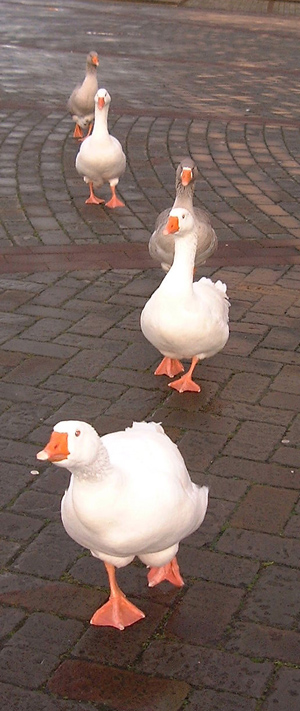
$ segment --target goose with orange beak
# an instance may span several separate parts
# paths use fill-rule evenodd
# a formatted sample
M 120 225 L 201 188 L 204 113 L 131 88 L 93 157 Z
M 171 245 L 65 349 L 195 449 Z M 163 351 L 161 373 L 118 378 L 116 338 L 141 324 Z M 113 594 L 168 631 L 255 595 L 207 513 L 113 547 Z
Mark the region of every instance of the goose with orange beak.
M 87 55 L 86 64 L 86 73 L 82 84 L 75 87 L 68 100 L 67 105 L 68 109 L 72 116 L 75 126 L 73 137 L 83 141 L 84 136 L 83 129 L 89 128 L 87 135 L 90 135 L 93 126 L 94 114 L 94 98 L 98 88 L 97 69 L 99 65 L 99 60 L 97 52 L 92 51 Z
M 177 168 L 175 181 L 176 197 L 172 209 L 178 207 L 187 209 L 194 216 L 197 239 L 195 255 L 195 268 L 204 263 L 215 251 L 218 243 L 217 236 L 212 226 L 209 214 L 205 209 L 198 207 L 194 207 L 193 202 L 196 181 L 198 174 L 198 170 L 196 165 L 190 157 L 186 157 L 180 163 Z M 149 251 L 152 258 L 160 263 L 164 271 L 168 271 L 173 262 L 175 246 L 174 239 L 171 232 L 167 237 L 164 231 L 166 227 L 170 211 L 166 208 L 157 218 L 154 231 L 149 242 Z
M 75 164 L 77 172 L 83 177 L 85 182 L 89 184 L 90 194 L 85 204 L 96 204 L 105 203 L 106 207 L 112 208 L 124 206 L 124 203 L 119 200 L 116 194 L 116 187 L 125 170 L 126 164 L 126 158 L 121 145 L 117 138 L 111 135 L 108 130 L 108 114 L 111 98 L 106 89 L 102 88 L 97 91 L 94 98 L 95 106 L 95 120 L 92 133 L 83 142 L 77 155 Z M 98 198 L 94 193 L 94 187 L 101 187 L 106 183 L 110 184 L 111 194 L 111 199 L 106 202 L 102 199 Z
M 191 481 L 183 459 L 177 447 L 164 432 L 160 424 L 152 422 L 133 423 L 132 427 L 100 437 L 90 424 L 80 421 L 62 421 L 55 426 L 48 444 L 36 455 L 40 461 L 53 462 L 56 466 L 67 468 L 71 473 L 70 483 L 61 503 L 62 522 L 67 533 L 79 544 L 89 549 L 93 555 L 104 562 L 108 576 L 110 588 L 109 600 L 92 615 L 91 624 L 101 626 L 112 626 L 121 630 L 145 617 L 144 613 L 127 599 L 117 583 L 115 569 L 126 566 L 137 556 L 150 569 L 148 573 L 148 584 L 151 588 L 165 579 L 180 588 L 183 584 L 176 558 L 179 542 L 198 528 L 204 519 L 208 502 L 208 490 L 206 486 L 199 487 Z
M 215 282 L 203 276 L 199 281 L 193 282 L 194 265 L 197 246 L 197 229 L 193 214 L 184 208 L 172 208 L 164 231 L 165 237 L 174 236 L 175 244 L 174 261 L 161 284 L 147 302 L 141 314 L 141 328 L 145 337 L 164 357 L 154 374 L 172 377 L 184 371 L 181 359 L 191 359 L 191 365 L 188 371 L 176 381 L 168 384 L 179 392 L 190 391 L 199 392 L 201 388 L 191 377 L 199 360 L 211 357 L 224 348 L 229 336 L 229 302 L 226 294 L 227 286 L 220 281 Z

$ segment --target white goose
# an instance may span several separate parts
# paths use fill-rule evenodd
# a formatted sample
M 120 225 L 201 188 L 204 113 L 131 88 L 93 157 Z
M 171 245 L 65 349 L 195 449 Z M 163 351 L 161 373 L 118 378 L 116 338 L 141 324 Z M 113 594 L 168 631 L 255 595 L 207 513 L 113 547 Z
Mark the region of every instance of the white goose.
M 84 135 L 82 130 L 88 126 L 88 136 L 91 132 L 94 118 L 94 98 L 98 89 L 97 68 L 99 65 L 99 60 L 97 52 L 92 51 L 87 55 L 86 64 L 86 74 L 82 84 L 75 87 L 68 100 L 67 106 L 76 125 L 74 130 L 73 137 L 83 139 Z
M 201 387 L 192 380 L 192 373 L 198 361 L 214 355 L 224 347 L 229 337 L 228 315 L 229 303 L 226 293 L 226 285 L 219 281 L 215 283 L 204 277 L 193 283 L 194 262 L 197 245 L 197 232 L 194 217 L 188 210 L 181 208 L 173 208 L 170 213 L 165 232 L 175 236 L 175 254 L 173 264 L 160 285 L 145 305 L 141 315 L 141 328 L 144 336 L 165 356 L 155 372 L 156 375 L 167 374 L 170 378 L 185 370 L 179 359 L 192 358 L 191 367 L 183 376 L 168 385 L 180 392 L 187 390 L 199 392 Z
M 110 596 L 108 602 L 96 611 L 91 619 L 92 625 L 111 626 L 123 629 L 146 615 L 131 603 L 117 585 L 114 568 L 127 566 L 137 555 L 149 568 L 148 583 L 151 588 L 163 580 L 168 580 L 178 587 L 183 585 L 176 558 L 180 540 L 189 535 L 201 525 L 206 512 L 208 500 L 208 488 L 204 486 L 200 488 L 191 481 L 183 459 L 177 447 L 169 438 L 158 423 L 134 423 L 130 428 L 100 437 L 88 423 L 77 421 L 63 421 L 55 426 L 49 441 L 45 448 L 36 455 L 39 460 L 47 460 L 71 471 L 70 485 L 62 500 L 61 509 L 62 521 L 66 531 L 77 543 L 91 550 L 92 555 L 104 561 L 110 584 Z
M 106 89 L 102 88 L 97 91 L 94 98 L 95 106 L 95 120 L 92 133 L 82 143 L 76 158 L 76 168 L 79 174 L 83 177 L 85 182 L 89 184 L 90 192 L 90 196 L 85 202 L 88 204 L 98 204 L 106 202 L 94 195 L 93 186 L 100 187 L 105 183 L 109 183 L 112 195 L 111 199 L 105 203 L 107 207 L 112 208 L 125 205 L 116 196 L 115 188 L 124 172 L 126 165 L 126 159 L 119 141 L 109 133 L 107 123 L 109 106 L 112 99 Z
M 211 224 L 211 220 L 208 212 L 204 209 L 193 206 L 193 197 L 195 189 L 195 182 L 198 175 L 198 170 L 192 158 L 186 157 L 180 163 L 177 168 L 175 181 L 176 197 L 172 209 L 177 207 L 184 208 L 191 212 L 195 221 L 197 237 L 197 245 L 195 255 L 195 268 L 206 261 L 216 250 L 218 243 L 217 236 Z M 164 231 L 166 227 L 170 211 L 168 209 L 161 212 L 156 221 L 154 230 L 149 242 L 149 250 L 151 257 L 155 260 L 160 262 L 164 271 L 168 271 L 173 262 L 175 245 L 173 235 L 165 235 Z

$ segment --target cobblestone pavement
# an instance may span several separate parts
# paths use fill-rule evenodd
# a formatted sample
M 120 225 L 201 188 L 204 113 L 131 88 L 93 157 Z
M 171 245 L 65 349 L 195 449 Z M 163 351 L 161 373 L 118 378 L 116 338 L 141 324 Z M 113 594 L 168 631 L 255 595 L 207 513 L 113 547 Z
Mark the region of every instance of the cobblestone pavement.
M 300 16 L 300 11 L 299 0 L 294 0 L 290 2 L 286 0 L 182 0 L 177 1 L 175 0 L 162 0 L 162 2 L 173 2 L 173 4 L 199 8 L 199 9 L 225 11 L 252 14 L 265 14 L 291 16 Z
M 300 274 L 299 47 L 300 23 L 292 15 L 297 3 L 272 3 L 256 2 L 232 2 L 192 8 L 193 0 L 180 7 L 159 4 L 62 0 L 51 6 L 38 0 L 4 1 L 2 6 L 1 87 L 0 377 L 1 478 L 0 693 L 3 708 L 26 711 L 300 711 L 300 654 L 299 359 Z M 60 519 L 60 500 L 69 479 L 66 471 L 38 465 L 35 457 L 57 421 L 70 418 L 87 419 L 102 434 L 130 425 L 133 419 L 160 420 L 183 454 L 194 481 L 210 485 L 209 509 L 203 527 L 180 546 L 179 561 L 186 585 L 179 591 L 166 583 L 148 589 L 143 565 L 132 564 L 118 573 L 121 587 L 146 612 L 147 618 L 122 632 L 89 626 L 90 615 L 108 597 L 104 566 L 65 535 Z M 158 212 L 174 202 L 174 166 L 188 152 L 196 159 L 200 171 L 195 201 L 210 210 L 221 246 L 200 273 L 226 281 L 231 304 L 231 336 L 224 351 L 198 367 L 201 395 L 170 393 L 166 379 L 153 377 L 159 355 L 140 334 L 139 312 L 163 276 L 147 254 L 147 242 Z M 86 188 L 73 167 L 77 149 L 64 103 L 84 69 L 85 57 L 90 48 L 100 52 L 99 81 L 113 94 L 109 125 L 125 147 L 129 166 L 118 190 L 127 207 L 114 211 L 85 205 Z

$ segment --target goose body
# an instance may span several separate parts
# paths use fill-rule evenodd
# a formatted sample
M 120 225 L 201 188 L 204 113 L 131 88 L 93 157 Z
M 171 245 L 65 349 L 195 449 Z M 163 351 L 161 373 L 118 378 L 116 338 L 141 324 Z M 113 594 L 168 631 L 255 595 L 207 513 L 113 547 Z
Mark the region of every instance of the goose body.
M 83 133 L 82 129 L 89 127 L 89 134 L 91 130 L 95 111 L 94 98 L 98 89 L 97 70 L 99 63 L 98 53 L 92 51 L 87 55 L 86 64 L 86 73 L 82 84 L 75 87 L 68 100 L 67 106 L 72 118 L 75 123 L 75 127 L 73 136 L 79 138 L 83 139 Z
M 94 98 L 95 110 L 95 120 L 92 133 L 82 143 L 76 158 L 76 168 L 78 172 L 90 186 L 90 195 L 86 203 L 98 204 L 105 201 L 98 198 L 94 195 L 93 187 L 100 187 L 105 183 L 109 183 L 112 194 L 110 201 L 106 202 L 106 206 L 111 208 L 124 205 L 116 196 L 115 188 L 124 172 L 126 165 L 126 159 L 119 141 L 109 133 L 107 124 L 108 118 L 108 112 L 111 98 L 108 92 L 103 88 L 98 90 Z
M 194 390 L 199 392 L 200 387 L 193 382 L 190 377 L 198 361 L 214 355 L 224 347 L 229 337 L 228 315 L 229 311 L 229 303 L 226 293 L 226 285 L 219 281 L 215 283 L 204 277 L 193 283 L 194 258 L 197 246 L 197 231 L 193 215 L 187 209 L 175 208 L 170 212 L 165 234 L 173 234 L 175 238 L 175 254 L 173 264 L 160 285 L 145 305 L 141 315 L 141 328 L 144 335 L 160 352 L 165 357 L 155 373 L 159 375 L 166 374 L 172 377 L 184 370 L 180 360 L 184 358 L 192 359 L 192 370 L 170 385 L 181 392 L 185 390 Z
M 204 263 L 215 251 L 218 243 L 217 236 L 212 226 L 209 214 L 206 210 L 193 205 L 193 198 L 195 187 L 195 183 L 198 173 L 197 167 L 192 159 L 188 157 L 182 160 L 178 166 L 176 173 L 175 187 L 176 191 L 176 195 L 172 210 L 178 207 L 186 209 L 193 215 L 197 239 L 194 265 L 196 267 Z M 171 235 L 166 236 L 164 233 L 168 220 L 170 210 L 166 209 L 160 213 L 156 221 L 154 231 L 150 238 L 149 245 L 149 252 L 151 256 L 155 261 L 159 261 L 164 271 L 168 271 L 173 262 L 175 249 L 174 237 Z
M 36 456 L 66 468 L 71 472 L 70 484 L 62 500 L 61 509 L 62 521 L 66 531 L 76 542 L 90 550 L 93 555 L 104 562 L 110 577 L 112 569 L 127 566 L 136 556 L 151 569 L 148 575 L 149 585 L 154 585 L 166 578 L 178 585 L 183 584 L 175 558 L 180 541 L 201 526 L 207 509 L 208 487 L 199 487 L 191 482 L 185 463 L 177 447 L 164 432 L 160 424 L 152 423 L 135 423 L 124 431 L 112 433 L 101 437 L 87 422 L 67 421 L 56 424 L 48 445 Z M 97 621 L 92 618 L 93 624 L 112 624 L 105 615 L 101 622 L 101 608 L 96 614 Z M 118 627 L 127 626 L 119 621 Z

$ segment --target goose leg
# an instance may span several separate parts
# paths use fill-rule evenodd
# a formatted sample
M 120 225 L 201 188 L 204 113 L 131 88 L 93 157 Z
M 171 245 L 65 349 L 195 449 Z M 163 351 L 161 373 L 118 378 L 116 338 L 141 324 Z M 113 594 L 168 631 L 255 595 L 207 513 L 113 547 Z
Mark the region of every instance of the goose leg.
M 90 192 L 89 198 L 84 202 L 87 204 L 97 204 L 97 205 L 105 202 L 104 200 L 99 198 L 95 196 L 93 189 L 93 183 L 91 182 L 89 182 L 89 186 Z
M 169 377 L 173 377 L 181 372 L 184 372 L 184 368 L 180 361 L 176 359 L 173 359 L 168 357 L 164 357 L 163 359 L 156 369 L 154 373 L 156 375 L 166 375 Z
M 181 393 L 185 391 L 200 392 L 201 390 L 200 386 L 192 380 L 192 374 L 196 365 L 197 365 L 199 358 L 193 357 L 191 365 L 188 371 L 180 378 L 174 382 L 167 384 L 172 388 L 176 390 Z
M 78 124 L 76 124 L 74 129 L 73 136 L 74 138 L 78 138 L 82 139 L 83 137 L 83 132 L 81 128 Z
M 111 185 L 111 190 L 112 196 L 110 200 L 106 203 L 105 202 L 106 207 L 112 208 L 119 207 L 124 207 L 124 203 L 119 200 L 116 195 L 115 188 L 116 187 Z
M 78 137 L 79 142 L 83 142 L 91 133 L 93 127 L 93 123 L 92 121 L 89 125 L 88 130 L 85 136 L 82 132 L 82 137 Z
M 158 568 L 152 567 L 147 575 L 148 581 L 148 586 L 153 587 L 158 584 L 164 580 L 166 580 L 178 587 L 181 587 L 185 584 L 180 574 L 180 572 L 176 557 L 174 557 L 169 563 L 165 565 Z
M 93 126 L 93 122 L 90 122 L 89 124 L 88 131 L 85 137 L 87 137 L 91 134 Z
M 112 626 L 118 629 L 122 630 L 126 627 L 145 617 L 145 614 L 129 601 L 118 585 L 116 580 L 115 567 L 111 564 L 105 563 L 110 585 L 110 594 L 108 602 L 107 602 L 93 614 L 90 623 L 97 626 Z

